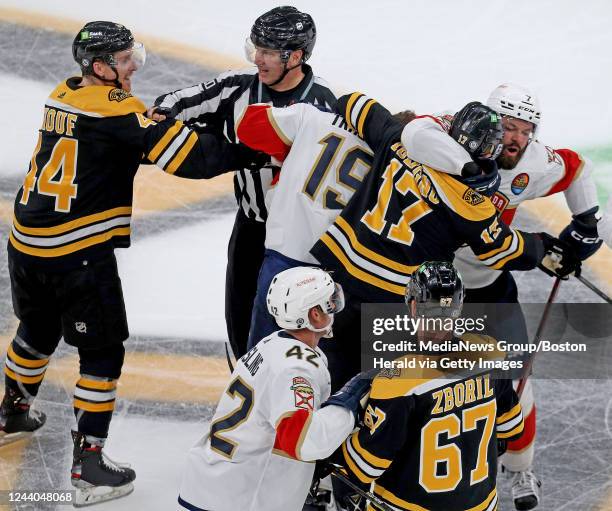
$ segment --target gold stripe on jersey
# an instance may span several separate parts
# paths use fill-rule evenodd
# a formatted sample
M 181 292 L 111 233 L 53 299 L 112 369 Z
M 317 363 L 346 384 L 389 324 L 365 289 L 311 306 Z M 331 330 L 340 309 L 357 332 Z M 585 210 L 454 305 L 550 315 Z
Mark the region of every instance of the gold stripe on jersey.
M 511 410 L 496 418 L 497 437 L 501 439 L 511 438 L 521 433 L 524 428 L 524 422 L 521 403 L 517 403 Z
M 373 488 L 373 493 L 388 503 L 402 510 L 411 511 L 431 511 L 417 504 L 406 501 L 397 496 L 377 483 L 376 482 Z M 464 511 L 493 511 L 497 509 L 497 492 L 495 487 L 482 503 L 481 503 Z
M 472 189 L 451 176 L 422 165 L 423 172 L 429 177 L 436 188 L 436 191 L 442 196 L 444 204 L 463 218 L 473 221 L 483 221 L 493 217 L 497 211 L 490 200 L 475 192 L 469 197 L 476 197 L 477 202 L 468 202 L 464 197 L 467 191 L 469 193 Z
M 149 153 L 146 158 L 151 162 L 155 162 L 164 150 L 169 146 L 171 142 L 176 136 L 180 131 L 184 124 L 180 121 L 176 121 L 176 122 L 164 135 L 157 143 Z
M 101 221 L 121 216 L 130 216 L 132 212 L 132 207 L 118 207 L 98 213 L 86 216 L 58 225 L 50 227 L 43 227 L 35 228 L 23 226 L 13 217 L 13 224 L 18 232 L 28 235 L 50 236 L 64 233 L 88 225 Z
M 418 267 L 418 265 L 411 266 L 402 264 L 388 258 L 377 253 L 366 247 L 359 242 L 353 229 L 343 217 L 338 216 L 335 222 L 338 227 L 347 235 L 351 246 L 355 251 L 368 258 L 378 263 L 384 267 L 391 268 L 399 272 L 409 275 L 413 273 Z
M 142 101 L 121 89 L 108 86 L 96 86 L 82 87 L 75 90 L 69 87 L 66 81 L 59 84 L 49 97 L 47 105 L 87 116 L 100 117 L 113 117 L 145 112 L 147 108 Z
M 363 138 L 364 136 L 363 130 L 365 121 L 367 117 L 368 113 L 371 108 L 376 102 L 374 99 L 370 99 L 363 108 L 359 114 L 359 118 L 358 122 L 357 129 L 359 136 Z
M 351 263 L 335 240 L 326 232 L 321 238 L 321 240 L 341 263 L 346 271 L 355 277 L 374 286 L 385 290 L 389 292 L 403 296 L 405 291 L 405 285 L 394 285 L 370 274 L 357 267 Z
M 483 254 L 478 255 L 478 259 L 484 260 L 492 257 L 508 249 L 510 245 L 513 240 L 513 236 L 507 236 L 502 245 L 502 246 L 492 250 Z
M 502 259 L 494 265 L 489 267 L 495 269 L 500 269 L 509 261 L 518 257 L 522 255 L 524 251 L 524 239 L 519 231 L 514 231 L 514 233 L 518 239 L 518 248 L 514 252 Z
M 371 453 L 361 446 L 357 433 L 350 437 L 352 446 L 361 456 L 367 462 L 374 467 L 381 469 L 387 469 L 391 464 L 393 460 L 389 460 L 382 458 L 378 457 Z
M 347 450 L 346 441 L 342 445 L 342 450 L 343 456 L 348 468 L 362 483 L 367 484 L 371 483 L 376 477 L 371 477 L 364 473 L 351 457 Z
M 267 109 L 267 116 L 270 124 L 272 128 L 273 128 L 277 135 L 286 146 L 292 146 L 292 141 L 284 133 L 276 121 L 273 114 L 273 110 L 271 107 Z
M 184 161 L 195 145 L 198 141 L 197 133 L 193 132 L 188 136 L 187 140 L 182 147 L 176 154 L 171 161 L 169 165 L 166 166 L 165 171 L 170 174 L 174 174 L 178 169 L 179 167 Z
M 14 248 L 19 251 L 29 255 L 48 258 L 63 256 L 94 245 L 103 243 L 116 236 L 129 236 L 131 231 L 130 227 L 123 227 L 113 229 L 105 233 L 90 237 L 61 247 L 45 249 L 32 247 L 21 243 L 14 237 L 12 231 L 9 235 L 9 239 Z
M 351 113 L 354 106 L 358 99 L 364 95 L 358 92 L 354 92 L 350 97 L 347 103 L 344 117 L 349 127 L 355 131 L 356 131 L 356 126 L 353 125 L 351 119 Z

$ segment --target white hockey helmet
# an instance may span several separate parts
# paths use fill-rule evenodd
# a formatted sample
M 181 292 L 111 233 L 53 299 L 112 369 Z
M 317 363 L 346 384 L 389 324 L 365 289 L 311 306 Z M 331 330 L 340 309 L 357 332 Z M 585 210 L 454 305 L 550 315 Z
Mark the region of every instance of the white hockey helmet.
M 534 125 L 534 132 L 536 131 L 541 119 L 541 112 L 538 98 L 528 89 L 524 87 L 510 83 L 506 83 L 499 86 L 493 91 L 485 104 L 501 115 L 512 117 L 530 122 Z
M 267 306 L 269 313 L 273 316 L 280 327 L 288 329 L 300 329 L 305 328 L 315 331 L 322 331 L 328 328 L 317 329 L 312 326 L 309 320 L 309 310 L 317 305 L 327 314 L 331 315 L 342 310 L 344 306 L 344 298 L 342 287 L 334 282 L 329 273 L 319 268 L 313 267 L 295 267 L 281 272 L 274 277 L 269 287 L 267 295 Z

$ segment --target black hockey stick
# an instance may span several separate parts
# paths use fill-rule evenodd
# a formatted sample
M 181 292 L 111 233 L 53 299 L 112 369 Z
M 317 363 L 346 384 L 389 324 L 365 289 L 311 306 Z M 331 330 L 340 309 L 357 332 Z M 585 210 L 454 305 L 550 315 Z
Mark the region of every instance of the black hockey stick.
M 381 499 L 372 493 L 367 491 L 363 490 L 342 473 L 339 467 L 335 466 L 331 474 L 338 479 L 348 486 L 363 498 L 364 498 L 381 511 L 394 511 L 394 509 L 387 504 Z
M 556 296 L 562 279 L 557 277 L 554 283 L 545 306 L 543 313 L 534 338 L 534 342 L 538 343 L 542 334 L 550 312 L 551 308 Z M 526 363 L 516 391 L 519 398 L 521 397 L 532 369 L 535 357 L 535 353 L 532 353 Z
M 577 279 L 587 287 L 601 298 L 608 303 L 612 303 L 612 299 L 587 279 L 585 277 L 581 276 L 576 276 Z

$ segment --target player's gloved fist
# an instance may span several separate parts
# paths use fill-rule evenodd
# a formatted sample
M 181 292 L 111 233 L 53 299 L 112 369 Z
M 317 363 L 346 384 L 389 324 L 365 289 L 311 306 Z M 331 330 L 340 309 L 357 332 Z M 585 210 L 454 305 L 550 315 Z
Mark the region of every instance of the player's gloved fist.
M 357 420 L 359 412 L 362 406 L 362 399 L 364 404 L 371 387 L 372 380 L 375 374 L 372 371 L 367 373 L 360 373 L 347 382 L 341 389 L 328 398 L 328 400 L 322 403 L 321 407 L 332 405 L 340 406 L 348 409 L 353 412 L 356 420 Z
M 465 164 L 462 170 L 461 179 L 462 182 L 484 196 L 490 197 L 498 190 L 501 183 L 501 178 L 495 160 L 485 159 L 476 159 L 476 160 Z
M 580 276 L 581 266 L 581 262 L 575 253 L 572 247 L 566 243 L 544 232 L 538 234 L 543 242 L 545 250 L 545 254 L 538 267 L 550 276 L 559 277 L 565 280 L 573 273 L 577 276 Z
M 147 117 L 155 121 L 162 121 L 162 120 L 174 118 L 175 116 L 170 108 L 157 106 L 152 106 L 154 107 L 148 109 L 146 113 Z
M 598 208 L 575 216 L 573 216 L 571 223 L 560 232 L 559 239 L 572 247 L 581 261 L 583 261 L 595 253 L 601 246 L 603 241 L 598 235 L 597 225 L 598 219 L 595 215 Z
M 269 155 L 262 152 L 253 150 L 244 144 L 241 143 L 233 145 L 236 152 L 238 169 L 258 170 L 271 163 L 271 158 Z

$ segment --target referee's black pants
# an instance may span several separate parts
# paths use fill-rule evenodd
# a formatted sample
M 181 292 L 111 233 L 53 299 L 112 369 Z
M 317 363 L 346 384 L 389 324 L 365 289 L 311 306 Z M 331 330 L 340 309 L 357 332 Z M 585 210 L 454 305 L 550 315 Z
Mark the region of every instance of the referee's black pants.
M 228 248 L 228 261 L 226 273 L 225 314 L 228 335 L 231 346 L 236 358 L 242 357 L 246 351 L 253 306 L 257 288 L 258 275 L 264 258 L 265 230 L 265 223 L 249 219 L 240 208 L 235 221 Z

